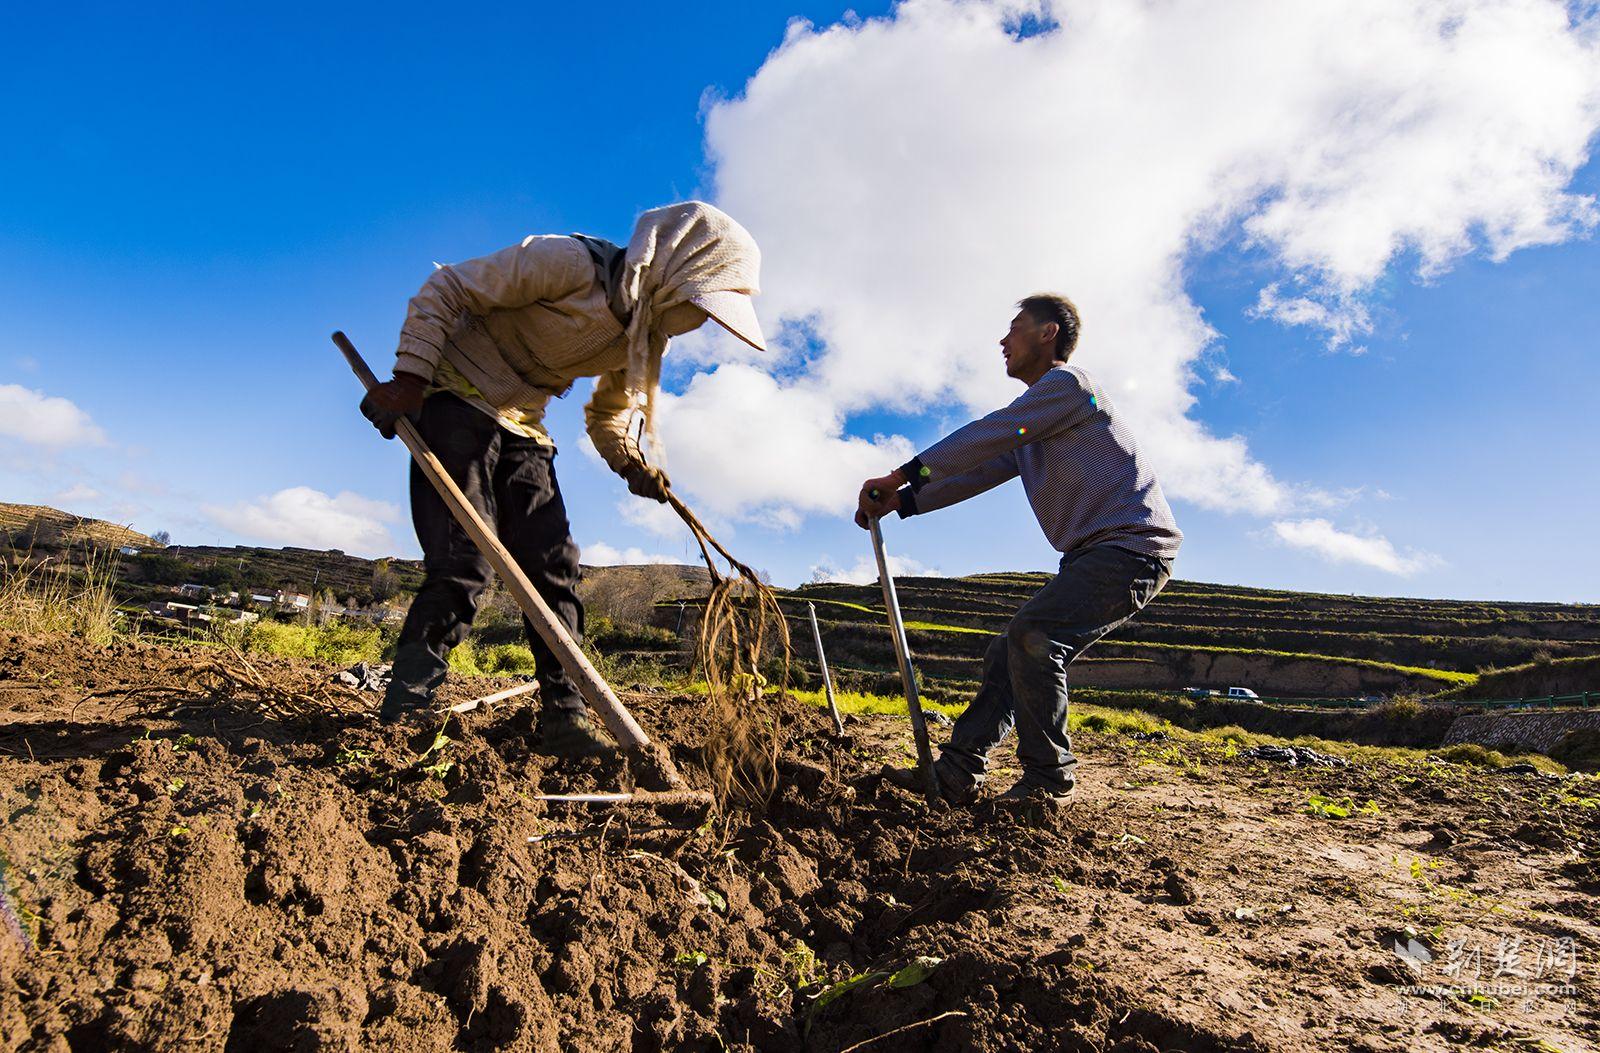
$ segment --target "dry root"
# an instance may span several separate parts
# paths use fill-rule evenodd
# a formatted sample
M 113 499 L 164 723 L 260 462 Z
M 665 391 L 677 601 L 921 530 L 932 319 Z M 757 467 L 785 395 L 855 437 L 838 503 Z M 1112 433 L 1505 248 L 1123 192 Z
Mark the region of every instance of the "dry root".
M 708 735 L 702 751 L 718 802 L 734 797 L 753 804 L 764 804 L 777 789 L 777 760 L 784 736 L 775 699 L 787 692 L 791 647 L 787 622 L 770 587 L 719 544 L 679 498 L 669 494 L 669 502 L 693 532 L 711 576 L 711 590 L 704 609 L 696 656 L 707 680 Z M 764 659 L 781 658 L 782 682 L 774 695 L 761 671 Z M 729 574 L 720 571 L 711 552 L 715 551 L 730 566 Z
M 314 685 L 308 690 L 298 690 L 271 682 L 254 667 L 241 651 L 229 645 L 227 659 L 201 661 L 192 670 L 194 679 L 187 685 L 158 684 L 101 690 L 85 695 L 72 708 L 73 719 L 79 706 L 91 699 L 117 697 L 128 700 L 139 698 L 141 709 L 147 713 L 168 714 L 194 704 L 197 690 L 206 692 L 213 701 L 222 701 L 243 710 L 280 720 L 299 720 L 360 712 L 368 708 L 362 699 L 340 685 Z

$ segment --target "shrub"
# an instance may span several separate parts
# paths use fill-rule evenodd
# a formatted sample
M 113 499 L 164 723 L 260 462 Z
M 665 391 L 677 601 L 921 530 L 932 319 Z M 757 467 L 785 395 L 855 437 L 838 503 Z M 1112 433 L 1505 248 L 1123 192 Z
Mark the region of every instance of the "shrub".
M 527 645 L 506 643 L 493 645 L 482 649 L 478 652 L 477 661 L 480 671 L 484 674 L 533 674 L 536 660 Z
M 264 619 L 252 624 L 243 631 L 240 642 L 242 649 L 284 656 L 316 659 L 343 666 L 380 660 L 385 650 L 384 636 L 379 628 L 336 623 L 321 626 L 287 623 Z
M 1485 768 L 1501 768 L 1506 766 L 1509 762 L 1505 755 L 1476 743 L 1460 743 L 1436 751 L 1435 755 L 1442 759 L 1453 763 Z
M 1069 713 L 1069 727 L 1110 734 L 1148 733 L 1165 730 L 1170 726 L 1147 712 L 1140 710 L 1107 710 L 1081 708 Z
M 1550 756 L 1570 769 L 1588 771 L 1600 771 L 1600 729 L 1590 728 L 1580 728 L 1567 733 L 1557 745 L 1550 750 Z
M 1260 741 L 1260 737 L 1237 725 L 1226 725 L 1204 731 L 1203 736 L 1225 742 L 1232 742 L 1238 745 L 1250 745 Z
M 1423 704 L 1417 697 L 1408 695 L 1398 695 L 1372 707 L 1368 712 L 1373 718 L 1401 722 L 1413 720 L 1421 716 L 1424 710 Z

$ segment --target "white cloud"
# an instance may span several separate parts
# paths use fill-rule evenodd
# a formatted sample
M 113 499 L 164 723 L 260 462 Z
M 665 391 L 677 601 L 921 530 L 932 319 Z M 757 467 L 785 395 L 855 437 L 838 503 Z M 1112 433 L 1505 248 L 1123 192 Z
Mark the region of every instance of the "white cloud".
M 334 548 L 365 556 L 389 555 L 395 548 L 394 539 L 385 524 L 401 521 L 401 510 L 392 503 L 366 498 L 348 491 L 332 496 L 306 486 L 287 488 L 270 495 L 225 506 L 204 504 L 200 510 L 210 522 L 254 541 L 319 549 Z
M 1106 384 L 1156 463 L 1168 493 L 1206 507 L 1284 516 L 1316 489 L 1281 482 L 1239 436 L 1215 436 L 1194 417 L 1205 349 L 1218 336 L 1185 291 L 1186 268 L 1210 249 L 1242 242 L 1282 274 L 1263 291 L 1257 309 L 1284 323 L 1314 325 L 1348 347 L 1368 325 L 1366 295 L 1402 259 L 1430 277 L 1479 248 L 1497 259 L 1518 248 L 1564 240 L 1595 225 L 1595 203 L 1566 189 L 1600 121 L 1600 33 L 1557 0 L 1356 0 L 1334 5 L 1307 0 L 1065 0 L 1059 3 L 905 0 L 891 16 L 818 29 L 798 21 L 738 97 L 712 105 L 706 123 L 717 201 L 752 231 L 764 249 L 762 316 L 780 348 L 767 360 L 745 356 L 695 380 L 663 424 L 675 480 L 723 515 L 790 524 L 809 512 L 847 512 L 856 482 L 893 464 L 908 445 L 899 438 L 855 439 L 845 427 L 855 415 L 882 409 L 928 414 L 988 411 L 1019 392 L 1003 375 L 996 346 L 1017 297 L 1044 287 L 1072 294 L 1086 319 L 1078 360 Z M 1061 28 L 1025 38 L 1013 30 L 1026 13 Z M 709 339 L 686 348 L 690 358 L 715 358 L 724 343 Z
M 583 563 L 592 566 L 638 565 L 659 564 L 680 564 L 686 562 L 683 559 L 661 554 L 648 553 L 637 547 L 630 547 L 619 549 L 605 542 L 596 542 L 580 546 Z
M 49 447 L 82 446 L 102 446 L 108 443 L 106 435 L 88 414 L 68 399 L 46 395 L 42 392 L 10 384 L 0 384 L 0 436 L 9 436 L 34 444 Z
M 752 367 L 735 363 L 695 376 L 682 396 L 663 395 L 661 433 L 671 459 L 668 467 L 675 484 L 689 485 L 701 506 L 713 515 L 731 518 L 743 514 L 777 527 L 796 528 L 803 515 L 817 513 L 843 515 L 853 510 L 860 480 L 885 472 L 912 457 L 912 444 L 900 437 L 864 439 L 846 435 L 844 416 L 836 401 L 815 382 L 788 383 Z
M 1439 557 L 1430 553 L 1414 551 L 1402 554 L 1385 538 L 1378 534 L 1360 535 L 1341 530 L 1325 519 L 1279 520 L 1272 524 L 1274 534 L 1284 544 L 1314 553 L 1331 562 L 1358 564 L 1399 576 L 1408 576 L 1442 565 Z
M 1307 296 L 1285 296 L 1281 291 L 1279 282 L 1273 282 L 1261 289 L 1256 303 L 1248 312 L 1251 316 L 1270 318 L 1286 326 L 1304 326 L 1323 330 L 1327 335 L 1328 350 L 1348 350 L 1354 354 L 1363 354 L 1366 349 L 1352 343 L 1358 334 L 1370 331 L 1371 323 L 1369 310 L 1353 296 L 1336 297 L 1333 304 Z
M 73 504 L 80 504 L 96 500 L 102 496 L 100 492 L 92 487 L 80 482 L 75 484 L 52 495 L 52 501 L 62 507 Z
M 619 516 L 628 523 L 662 539 L 692 543 L 692 536 L 684 522 L 669 505 L 629 494 L 617 503 L 616 509 Z
M 862 556 L 849 569 L 841 569 L 826 558 L 822 562 L 811 567 L 809 580 L 813 582 L 838 582 L 854 584 L 865 584 L 879 581 L 878 567 L 874 559 Z M 886 558 L 890 572 L 896 578 L 910 576 L 942 576 L 939 570 L 921 563 L 917 560 L 890 555 Z

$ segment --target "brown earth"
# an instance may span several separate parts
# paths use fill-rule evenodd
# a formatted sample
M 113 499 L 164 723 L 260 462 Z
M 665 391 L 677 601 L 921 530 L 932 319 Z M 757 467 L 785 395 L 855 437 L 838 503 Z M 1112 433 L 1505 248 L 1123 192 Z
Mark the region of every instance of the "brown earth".
M 1386 764 L 1291 770 L 1227 754 L 1221 747 L 1082 733 L 1083 791 L 1070 808 L 932 810 L 867 774 L 909 752 L 903 720 L 852 720 L 847 742 L 832 741 L 817 711 L 793 708 L 783 791 L 764 814 L 664 809 L 581 810 L 531 799 L 533 794 L 615 788 L 627 778 L 619 761 L 555 762 L 528 752 L 529 711 L 512 707 L 451 722 L 448 744 L 358 719 L 284 725 L 197 690 L 175 711 L 174 695 L 130 689 L 187 686 L 201 658 L 148 645 L 104 649 L 0 636 L 0 837 L 10 917 L 0 917 L 0 1049 L 278 1049 L 1233 1050 L 1593 1049 L 1600 1040 L 1599 801 L 1594 782 Z M 696 779 L 697 702 L 638 693 L 626 700 Z M 289 689 L 319 682 L 329 670 L 263 659 L 257 668 Z M 1471 982 L 1474 963 L 1482 983 L 1527 988 L 1476 999 L 1412 986 Z M 1307 813 L 1309 800 L 1347 798 L 1367 808 L 1341 820 Z M 922 957 L 941 960 L 919 983 L 885 977 Z M 1417 974 L 1393 947 L 1414 928 Z M 489 691 L 494 681 L 449 685 L 451 700 Z

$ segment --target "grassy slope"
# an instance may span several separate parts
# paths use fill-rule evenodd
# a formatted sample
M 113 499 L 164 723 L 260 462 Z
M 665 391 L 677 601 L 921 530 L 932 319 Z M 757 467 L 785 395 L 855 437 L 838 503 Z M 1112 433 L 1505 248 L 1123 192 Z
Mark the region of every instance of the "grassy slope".
M 37 523 L 59 532 L 63 542 L 137 546 L 147 548 L 159 547 L 152 538 L 123 526 L 99 520 L 80 517 L 50 507 L 0 502 L 0 536 L 10 535 L 28 530 Z

